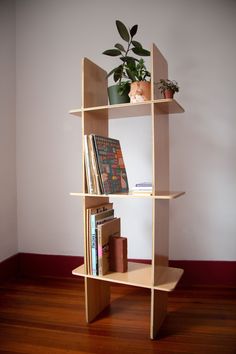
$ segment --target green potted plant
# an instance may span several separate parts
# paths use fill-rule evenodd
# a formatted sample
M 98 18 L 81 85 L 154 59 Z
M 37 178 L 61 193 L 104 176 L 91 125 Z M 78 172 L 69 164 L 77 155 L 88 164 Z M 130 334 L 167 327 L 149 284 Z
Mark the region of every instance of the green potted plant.
M 137 24 L 133 26 L 129 29 L 120 21 L 116 19 L 116 26 L 119 34 L 122 39 L 126 42 L 126 46 L 117 42 L 112 49 L 105 50 L 102 54 L 114 57 L 119 57 L 121 63 L 109 72 L 107 76 L 113 75 L 113 79 L 116 84 L 108 87 L 108 93 L 110 104 L 119 103 L 129 102 L 129 98 L 128 94 L 130 90 L 130 77 L 131 67 L 135 67 L 136 62 L 139 62 L 139 60 L 130 54 L 134 54 L 140 56 L 150 56 L 150 51 L 144 49 L 141 43 L 134 40 L 134 36 L 136 35 L 138 28 Z
M 158 83 L 158 87 L 165 98 L 173 98 L 175 92 L 179 92 L 179 88 L 178 83 L 174 80 L 172 81 L 168 79 L 160 79 L 160 82 Z

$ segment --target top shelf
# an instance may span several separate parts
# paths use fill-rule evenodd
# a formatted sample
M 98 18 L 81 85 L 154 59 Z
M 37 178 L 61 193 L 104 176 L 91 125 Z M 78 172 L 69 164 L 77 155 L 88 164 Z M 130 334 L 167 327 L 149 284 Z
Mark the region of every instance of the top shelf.
M 159 99 L 157 100 L 147 101 L 140 103 L 130 103 L 111 105 L 92 107 L 77 109 L 70 110 L 69 113 L 76 116 L 82 116 L 82 112 L 92 112 L 97 111 L 108 110 L 110 120 L 111 119 L 131 117 L 144 116 L 152 115 L 151 114 L 153 104 L 159 114 L 164 114 L 183 113 L 184 111 L 183 107 L 174 99 Z

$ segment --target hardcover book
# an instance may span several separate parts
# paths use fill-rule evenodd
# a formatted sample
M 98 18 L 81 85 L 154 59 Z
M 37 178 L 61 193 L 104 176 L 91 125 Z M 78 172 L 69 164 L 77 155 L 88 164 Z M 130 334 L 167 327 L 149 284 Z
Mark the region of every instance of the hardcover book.
M 114 211 L 115 210 L 111 209 L 95 214 L 91 215 L 90 219 L 91 235 L 91 248 L 92 268 L 92 275 L 94 275 L 94 276 L 98 275 L 98 256 L 97 235 L 97 229 L 98 225 L 102 224 L 112 219 L 114 219 Z
M 128 182 L 126 170 L 119 140 L 114 139 L 100 136 L 96 135 L 92 135 L 93 137 L 94 147 L 96 152 L 97 162 L 98 167 L 100 176 L 101 177 L 102 191 L 104 194 L 123 193 L 127 193 L 129 189 L 128 186 Z
M 120 236 L 120 218 L 114 218 L 114 219 L 98 226 L 97 228 L 98 244 L 98 274 L 100 275 L 104 275 L 108 273 L 109 271 L 109 257 L 110 259 L 109 241 L 110 237 L 115 236 Z
M 85 265 L 86 270 L 88 274 L 92 274 L 92 269 L 91 240 L 91 222 L 90 224 L 91 219 L 91 215 L 100 213 L 107 210 L 111 210 L 113 207 L 113 203 L 107 203 L 89 208 L 86 209 L 86 241 L 85 250 L 87 258 L 87 261 Z

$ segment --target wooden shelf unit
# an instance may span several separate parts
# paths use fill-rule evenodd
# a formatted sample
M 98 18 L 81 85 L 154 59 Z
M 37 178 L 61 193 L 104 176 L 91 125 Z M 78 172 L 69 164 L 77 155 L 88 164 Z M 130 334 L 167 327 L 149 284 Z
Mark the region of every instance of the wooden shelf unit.
M 101 197 L 104 203 L 109 202 L 109 198 L 148 198 L 152 200 L 152 216 L 153 221 L 152 234 L 152 259 L 151 264 L 129 262 L 127 273 L 110 273 L 104 276 L 94 276 L 87 274 L 87 266 L 86 252 L 84 252 L 84 265 L 73 270 L 72 274 L 84 277 L 85 283 L 85 305 L 87 322 L 93 321 L 101 311 L 110 304 L 110 282 L 147 288 L 151 291 L 150 339 L 155 338 L 167 312 L 168 293 L 174 289 L 183 273 L 182 269 L 168 267 L 169 239 L 169 201 L 181 196 L 185 192 L 173 192 L 169 190 L 169 114 L 185 112 L 180 104 L 174 99 L 161 99 L 159 90 L 156 90 L 154 84 L 162 78 L 168 78 L 168 66 L 167 62 L 157 47 L 153 44 L 151 50 L 151 100 L 143 103 L 131 104 L 108 105 L 106 71 L 84 57 L 82 64 L 82 108 L 70 110 L 70 114 L 81 117 L 82 123 L 82 135 L 93 134 L 108 136 L 109 119 L 124 118 L 131 118 L 137 116 L 151 116 L 152 122 L 152 152 L 153 174 L 152 178 L 153 184 L 153 195 L 126 194 L 94 195 L 86 193 L 85 169 L 83 163 L 83 191 L 71 193 L 71 195 L 82 197 L 84 214 L 84 239 L 86 235 L 86 208 L 101 204 Z M 84 145 L 82 150 L 82 160 L 84 152 Z M 83 243 L 86 245 L 86 238 Z

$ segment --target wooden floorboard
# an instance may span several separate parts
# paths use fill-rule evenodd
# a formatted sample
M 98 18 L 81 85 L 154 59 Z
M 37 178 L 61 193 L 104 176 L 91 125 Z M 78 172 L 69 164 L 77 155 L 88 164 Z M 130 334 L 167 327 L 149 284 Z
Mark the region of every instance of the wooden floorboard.
M 106 309 L 98 319 L 89 325 L 85 323 L 84 298 L 84 288 L 82 279 L 53 279 L 46 278 L 42 279 L 21 279 L 8 281 L 0 285 L 0 353 L 30 353 L 34 354 L 67 353 L 128 354 L 151 353 L 194 353 L 201 354 L 205 353 L 236 354 L 236 290 L 232 288 L 186 288 L 178 289 L 169 295 L 168 315 L 162 327 L 158 340 L 152 341 L 149 338 L 150 290 L 131 287 L 114 285 L 111 289 L 112 299 L 110 307 Z

